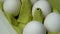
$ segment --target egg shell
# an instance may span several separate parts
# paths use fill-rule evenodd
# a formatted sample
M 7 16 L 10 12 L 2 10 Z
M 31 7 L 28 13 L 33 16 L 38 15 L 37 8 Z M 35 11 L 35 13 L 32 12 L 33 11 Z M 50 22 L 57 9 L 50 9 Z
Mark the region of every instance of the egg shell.
M 32 4 L 37 3 L 35 2 L 40 1 L 38 0 L 30 0 Z M 45 1 L 47 0 L 39 0 L 41 1 Z
M 59 32 L 60 30 L 60 14 L 59 14 L 55 12 L 52 13 L 51 13 L 45 18 L 44 23 L 44 24 L 48 31 L 53 32 Z
M 49 1 L 38 1 L 33 5 L 32 12 L 32 16 L 33 16 L 36 8 L 40 8 L 44 16 L 47 16 L 51 11 L 51 7 L 49 3 L 47 2 Z
M 37 0 L 30 0 L 33 5 L 36 1 L 37 3 Z
M 23 30 L 23 34 L 46 34 L 46 30 L 42 23 L 36 21 L 32 21 L 28 23 Z
M 6 0 L 5 2 L 4 0 L 3 7 L 4 11 L 9 13 L 10 14 L 14 16 L 17 16 L 19 14 L 20 6 L 20 0 Z

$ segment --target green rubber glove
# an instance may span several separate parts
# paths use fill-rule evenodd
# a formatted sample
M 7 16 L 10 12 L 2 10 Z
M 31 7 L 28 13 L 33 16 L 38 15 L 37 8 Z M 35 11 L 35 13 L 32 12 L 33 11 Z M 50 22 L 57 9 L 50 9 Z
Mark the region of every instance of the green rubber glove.
M 19 30 L 20 30 L 19 34 L 22 34 L 23 30 L 23 29 L 28 22 L 32 20 L 32 14 L 31 13 L 32 5 L 30 1 L 31 0 L 21 0 L 21 5 L 20 12 L 19 16 L 17 20 L 20 24 L 19 25 Z
M 48 32 L 48 34 L 60 34 L 60 32 Z
M 53 12 L 56 12 L 60 14 L 60 10 L 59 12 L 56 8 L 53 8 Z
M 54 9 L 55 7 L 60 13 L 60 0 L 54 1 L 56 0 L 47 0 L 51 5 Z
M 9 13 L 5 12 L 4 13 L 6 17 L 10 23 L 11 24 L 15 26 L 18 26 L 17 20 L 11 15 Z
M 18 32 L 19 32 L 19 28 L 18 27 L 19 23 L 17 21 L 13 16 L 6 12 L 4 12 L 4 14 L 7 19 L 14 29 Z
M 3 2 L 0 2 L 0 10 L 2 10 Z
M 33 20 L 34 20 L 38 21 L 42 23 L 44 18 L 44 17 L 40 8 L 36 8 L 35 12 L 34 13 Z
M 31 21 L 31 10 L 32 4 L 31 6 L 30 0 L 21 0 L 21 4 L 20 13 L 19 15 L 18 22 L 26 24 L 27 22 Z

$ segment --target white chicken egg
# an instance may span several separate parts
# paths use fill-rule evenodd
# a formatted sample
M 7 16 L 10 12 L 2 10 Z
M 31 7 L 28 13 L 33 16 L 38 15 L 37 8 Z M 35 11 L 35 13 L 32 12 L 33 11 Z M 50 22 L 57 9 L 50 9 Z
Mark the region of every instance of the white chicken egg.
M 36 3 L 37 1 L 39 1 L 39 0 L 30 0 L 32 4 Z M 41 0 L 40 0 L 41 1 Z M 44 1 L 44 0 L 43 0 Z
M 19 14 L 20 6 L 20 0 L 7 0 L 5 1 L 4 2 L 3 7 L 4 11 L 9 13 L 10 14 L 14 16 L 17 16 Z
M 23 34 L 46 34 L 46 30 L 43 24 L 39 22 L 35 21 L 32 21 L 28 23 L 23 30 Z
M 51 13 L 45 18 L 44 24 L 48 31 L 53 32 L 59 32 L 60 30 L 60 14 L 59 14 L 55 12 Z
M 38 1 L 33 5 L 32 12 L 32 16 L 34 16 L 34 13 L 36 8 L 40 8 L 44 16 L 46 16 L 51 12 L 51 8 L 49 3 L 46 1 Z
M 30 0 L 33 5 L 35 3 L 39 0 Z

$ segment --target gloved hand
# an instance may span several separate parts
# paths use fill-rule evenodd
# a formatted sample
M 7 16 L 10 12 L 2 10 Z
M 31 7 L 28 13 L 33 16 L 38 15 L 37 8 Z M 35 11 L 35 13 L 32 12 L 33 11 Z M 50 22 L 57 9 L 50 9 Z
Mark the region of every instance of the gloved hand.
M 32 14 L 32 5 L 30 1 L 28 0 L 21 0 L 20 12 L 18 18 L 16 20 L 11 14 L 7 13 L 9 12 L 3 11 L 5 9 L 2 10 L 5 16 L 6 19 L 7 17 L 7 21 L 8 20 L 10 25 L 15 29 L 18 34 L 22 34 L 23 29 L 27 23 L 33 20 L 40 21 L 38 22 L 43 22 L 43 18 L 44 18 L 40 8 L 36 8 L 34 15 L 33 17 Z

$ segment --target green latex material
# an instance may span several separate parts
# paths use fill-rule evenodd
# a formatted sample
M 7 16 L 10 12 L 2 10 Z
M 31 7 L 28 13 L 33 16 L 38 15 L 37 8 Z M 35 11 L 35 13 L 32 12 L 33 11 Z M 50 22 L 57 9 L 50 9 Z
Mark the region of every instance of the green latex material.
M 19 32 L 19 28 L 18 27 L 19 23 L 17 21 L 13 16 L 6 12 L 4 12 L 4 14 L 12 26 L 17 32 L 18 33 Z
M 5 12 L 4 13 L 9 22 L 13 25 L 18 26 L 17 20 L 11 15 L 9 13 Z
M 51 5 L 52 7 L 59 11 L 60 14 L 60 0 L 47 0 Z
M 20 12 L 18 20 L 17 20 L 9 14 L 6 12 L 4 12 L 5 15 L 12 26 L 17 32 L 18 34 L 22 34 L 24 26 L 30 21 L 32 20 L 31 11 L 32 6 L 30 2 L 30 0 L 21 0 L 21 5 Z M 42 22 L 43 20 L 43 18 L 42 13 L 40 9 L 38 10 L 36 9 L 33 19 L 34 20 L 36 20 Z M 48 0 L 49 2 L 52 6 L 54 8 L 56 8 L 59 12 L 60 14 L 60 0 Z M 52 32 L 48 32 L 48 34 L 60 34 L 60 32 L 56 32 L 58 33 L 54 32 L 55 33 Z M 2 2 L 0 2 L 0 11 L 2 8 Z M 54 10 L 55 10 L 56 9 L 54 9 Z
M 18 27 L 19 29 L 19 33 L 17 34 L 22 34 L 23 30 L 23 29 L 28 22 L 32 20 L 32 13 L 31 15 L 32 11 L 31 13 L 32 5 L 30 1 L 31 0 L 21 0 L 21 4 L 20 13 L 18 19 L 16 20 L 20 23 Z
M 19 28 L 21 27 L 22 28 L 24 24 L 21 24 L 18 22 L 17 21 L 13 16 L 6 12 L 4 12 L 5 15 L 8 20 L 12 26 L 16 31 L 18 34 L 22 34 L 22 29 Z
M 60 32 L 48 32 L 48 34 L 60 34 Z
M 40 8 L 36 8 L 35 12 L 34 13 L 33 20 L 34 20 L 38 21 L 42 23 L 44 18 L 44 17 Z
M 31 8 L 32 6 L 29 0 L 21 0 L 21 5 L 20 12 L 19 16 L 18 21 L 19 22 L 24 24 L 25 22 L 25 24 L 30 21 L 31 21 L 31 16 L 32 18 L 31 13 Z
M 23 30 L 26 24 L 24 24 L 20 23 L 19 26 L 20 31 L 19 34 L 23 34 Z
M 1 1 L 0 4 L 0 10 L 2 10 L 3 3 Z
M 55 8 L 53 8 L 53 12 L 59 13 L 60 15 L 60 12 Z

